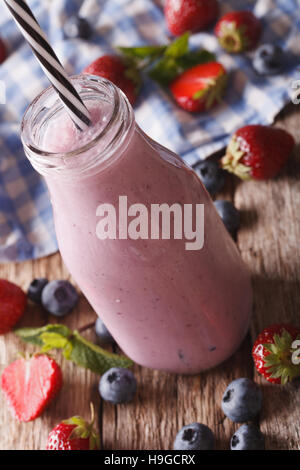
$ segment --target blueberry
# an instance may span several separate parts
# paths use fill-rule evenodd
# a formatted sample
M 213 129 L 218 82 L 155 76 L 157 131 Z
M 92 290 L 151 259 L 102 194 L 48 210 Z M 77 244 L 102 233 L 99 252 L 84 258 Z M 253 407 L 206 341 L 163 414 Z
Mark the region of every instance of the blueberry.
M 264 437 L 258 427 L 253 424 L 244 424 L 240 427 L 239 427 L 231 439 L 231 450 L 264 450 L 265 446 Z
M 218 200 L 214 202 L 214 204 L 218 213 L 222 220 L 229 233 L 233 235 L 235 235 L 240 226 L 240 216 L 239 212 L 231 202 L 223 200 Z
M 251 420 L 255 418 L 261 410 L 262 400 L 262 394 L 260 389 L 256 383 L 250 379 L 246 378 L 239 378 L 229 384 L 224 393 L 222 400 L 222 409 L 226 416 L 233 422 L 243 422 Z
M 91 36 L 92 32 L 91 26 L 90 26 L 89 22 L 85 19 L 76 15 L 72 15 L 67 21 L 64 26 L 64 33 L 67 38 L 73 39 L 78 38 L 87 39 Z
M 213 160 L 207 159 L 196 166 L 195 170 L 197 174 L 209 193 L 213 196 L 219 192 L 224 187 L 225 181 L 225 171 L 220 168 L 218 162 Z
M 184 426 L 178 433 L 175 439 L 173 448 L 176 450 L 212 450 L 214 447 L 214 437 L 213 433 L 210 428 L 203 424 L 197 423 L 192 423 L 192 424 Z
M 101 318 L 98 317 L 95 324 L 95 332 L 99 341 L 100 344 L 107 344 L 114 343 L 114 339 L 110 333 L 106 326 L 101 319 Z
M 284 63 L 284 55 L 282 50 L 279 46 L 272 44 L 263 44 L 256 50 L 253 61 L 253 66 L 256 72 L 261 75 L 273 75 L 279 73 L 283 67 Z
M 45 287 L 42 292 L 42 303 L 45 309 L 49 312 L 57 316 L 63 316 L 70 312 L 76 305 L 78 301 L 78 296 L 77 292 L 75 288 L 69 281 L 63 280 L 56 280 L 48 283 Z
M 137 385 L 136 380 L 132 372 L 127 369 L 114 367 L 105 372 L 102 376 L 99 383 L 99 393 L 103 399 L 114 404 L 129 402 L 132 400 L 136 392 Z
M 45 278 L 37 278 L 33 280 L 29 286 L 27 293 L 28 298 L 32 301 L 36 303 L 41 303 L 41 297 L 42 291 L 49 281 Z

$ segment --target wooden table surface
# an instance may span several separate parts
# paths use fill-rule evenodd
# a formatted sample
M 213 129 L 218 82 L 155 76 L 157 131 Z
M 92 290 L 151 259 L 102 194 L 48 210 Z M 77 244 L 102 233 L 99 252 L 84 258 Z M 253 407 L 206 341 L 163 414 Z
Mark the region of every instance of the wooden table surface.
M 44 449 L 48 433 L 59 421 L 75 414 L 81 414 L 88 419 L 91 400 L 99 411 L 99 427 L 103 449 L 171 449 L 175 435 L 182 426 L 197 421 L 207 424 L 215 432 L 217 449 L 228 449 L 231 435 L 238 426 L 230 422 L 224 415 L 220 407 L 222 395 L 229 381 L 241 377 L 250 377 L 260 384 L 263 392 L 263 408 L 259 421 L 260 427 L 266 436 L 266 449 L 300 449 L 300 380 L 284 387 L 269 384 L 254 371 L 250 352 L 253 341 L 260 330 L 269 324 L 283 321 L 300 323 L 300 124 L 297 106 L 292 105 L 279 116 L 276 124 L 288 130 L 296 137 L 297 147 L 283 174 L 275 180 L 266 182 L 239 182 L 233 177 L 228 177 L 226 190 L 221 196 L 232 200 L 242 213 L 242 228 L 239 233 L 237 243 L 242 256 L 252 273 L 254 292 L 254 310 L 249 334 L 239 350 L 227 361 L 214 369 L 193 377 L 171 375 L 135 366 L 134 370 L 139 384 L 135 400 L 131 404 L 114 406 L 100 400 L 97 390 L 99 377 L 68 362 L 57 353 L 57 357 L 63 369 L 64 385 L 59 395 L 41 417 L 30 423 L 19 423 L 13 419 L 1 393 L 0 400 L 0 449 Z M 27 263 L 0 265 L 0 277 L 11 280 L 26 289 L 34 277 L 69 278 L 60 256 L 56 254 L 47 258 Z M 0 338 L 1 366 L 14 360 L 18 351 L 35 351 L 34 347 L 22 343 L 12 332 Z M 81 296 L 80 305 L 64 322 L 72 328 L 79 328 L 97 318 L 85 299 Z M 22 322 L 22 326 L 37 326 L 56 321 L 53 317 L 47 316 L 38 308 L 30 305 Z M 88 339 L 95 340 L 94 331 L 84 333 Z

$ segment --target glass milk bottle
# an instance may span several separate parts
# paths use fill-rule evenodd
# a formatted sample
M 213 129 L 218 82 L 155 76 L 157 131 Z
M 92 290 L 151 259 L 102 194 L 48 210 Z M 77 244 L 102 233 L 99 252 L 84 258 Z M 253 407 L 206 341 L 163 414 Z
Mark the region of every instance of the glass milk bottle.
M 35 169 L 44 176 L 50 193 L 59 248 L 67 268 L 94 309 L 104 322 L 123 351 L 138 364 L 175 373 L 194 374 L 214 366 L 229 357 L 238 347 L 247 332 L 252 305 L 252 294 L 250 277 L 235 244 L 226 230 L 214 207 L 213 202 L 197 176 L 180 158 L 145 135 L 135 122 L 133 111 L 123 93 L 107 80 L 88 75 L 72 77 L 72 81 L 90 111 L 93 125 L 83 133 L 75 128 L 52 87 L 41 93 L 27 109 L 22 124 L 22 140 L 26 154 Z M 136 208 L 148 210 L 148 224 L 152 206 L 163 205 L 182 209 L 182 225 L 184 221 L 184 208 L 202 204 L 204 209 L 203 246 L 198 249 L 187 249 L 187 238 L 172 234 L 172 223 L 175 219 L 175 212 L 169 219 L 171 228 L 169 239 L 162 236 L 162 220 L 139 237 L 137 223 L 132 238 L 127 229 L 139 213 Z

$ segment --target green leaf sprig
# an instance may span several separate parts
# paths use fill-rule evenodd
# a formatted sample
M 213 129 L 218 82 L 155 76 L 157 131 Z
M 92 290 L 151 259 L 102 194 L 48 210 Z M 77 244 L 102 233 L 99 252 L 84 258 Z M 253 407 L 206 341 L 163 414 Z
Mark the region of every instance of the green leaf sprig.
M 110 368 L 115 367 L 121 367 L 126 368 L 132 366 L 133 362 L 127 357 L 111 353 L 92 343 L 81 336 L 77 330 L 73 331 L 64 325 L 58 324 L 49 324 L 45 326 L 37 328 L 23 328 L 15 330 L 16 335 L 26 342 L 31 343 L 41 348 L 40 352 L 44 353 L 54 349 L 61 349 L 64 357 L 78 365 L 90 370 L 101 375 Z
M 215 60 L 215 55 L 204 49 L 189 50 L 189 41 L 190 33 L 187 32 L 182 35 L 167 45 L 161 45 L 134 47 L 118 47 L 118 49 L 126 60 L 132 63 L 136 69 L 147 69 L 148 75 L 154 80 L 164 86 L 166 86 L 175 78 L 186 70 L 194 66 Z

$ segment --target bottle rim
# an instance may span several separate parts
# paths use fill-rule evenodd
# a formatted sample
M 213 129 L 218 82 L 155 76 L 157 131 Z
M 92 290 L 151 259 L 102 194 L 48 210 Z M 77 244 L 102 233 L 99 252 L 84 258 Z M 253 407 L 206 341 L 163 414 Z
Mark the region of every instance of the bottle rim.
M 113 160 L 113 155 L 119 154 L 120 146 L 125 143 L 134 127 L 135 120 L 132 107 L 123 92 L 107 79 L 89 74 L 83 74 L 69 77 L 83 100 L 92 94 L 101 96 L 111 103 L 111 113 L 104 127 L 97 133 L 88 142 L 77 148 L 67 152 L 50 152 L 40 147 L 37 143 L 37 133 L 41 131 L 46 122 L 63 110 L 64 106 L 53 87 L 49 86 L 39 94 L 26 109 L 21 124 L 21 138 L 26 155 L 35 169 L 43 175 L 48 175 L 53 172 L 70 176 L 71 171 L 74 176 L 89 173 L 97 167 L 103 168 Z M 97 146 L 104 137 L 109 137 L 106 145 L 97 153 Z M 92 149 L 96 149 L 91 158 L 80 158 Z M 74 158 L 78 164 L 69 168 L 65 163 L 71 161 L 74 165 Z

